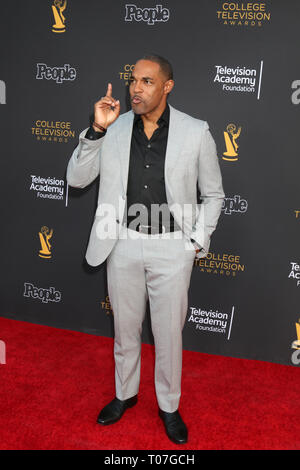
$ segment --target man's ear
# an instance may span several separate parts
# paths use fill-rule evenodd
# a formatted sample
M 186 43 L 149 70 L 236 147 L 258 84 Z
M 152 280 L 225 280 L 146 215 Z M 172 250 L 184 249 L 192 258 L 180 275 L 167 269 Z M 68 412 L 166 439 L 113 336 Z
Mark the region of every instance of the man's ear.
M 171 80 L 166 81 L 164 85 L 164 92 L 165 94 L 169 94 L 172 90 L 174 86 L 174 81 L 170 79 Z

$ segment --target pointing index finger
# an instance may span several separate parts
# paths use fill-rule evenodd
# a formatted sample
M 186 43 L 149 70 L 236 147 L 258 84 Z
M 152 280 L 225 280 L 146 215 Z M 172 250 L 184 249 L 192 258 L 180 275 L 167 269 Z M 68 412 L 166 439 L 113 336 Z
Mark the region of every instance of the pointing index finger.
M 107 91 L 106 96 L 111 97 L 112 95 L 112 84 L 110 83 L 108 83 Z

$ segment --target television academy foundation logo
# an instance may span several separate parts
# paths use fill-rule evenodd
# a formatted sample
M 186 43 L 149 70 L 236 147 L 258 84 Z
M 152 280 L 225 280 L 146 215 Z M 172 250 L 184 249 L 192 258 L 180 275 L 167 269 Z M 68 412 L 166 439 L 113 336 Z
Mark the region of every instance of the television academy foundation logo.
M 260 61 L 260 66 L 258 67 L 249 68 L 248 66 L 237 66 L 219 65 L 215 65 L 215 73 L 214 77 L 213 82 L 220 87 L 222 91 L 226 93 L 230 92 L 249 93 L 256 93 L 257 99 L 260 99 L 261 90 L 261 86 L 263 66 L 263 60 Z
M 239 273 L 243 273 L 245 270 L 245 265 L 240 262 L 240 255 L 229 254 L 223 253 L 224 254 L 217 253 L 213 253 L 209 252 L 206 257 L 202 258 L 195 258 L 194 265 L 198 267 L 201 272 L 211 274 L 216 274 L 229 277 L 229 276 L 236 277 Z
M 242 199 L 240 195 L 236 195 L 232 197 L 225 197 L 223 201 L 222 210 L 222 212 L 226 215 L 232 215 L 233 213 L 244 214 L 247 212 L 248 208 L 248 202 L 246 199 Z
M 66 204 L 67 206 L 68 192 L 65 188 L 65 180 L 54 177 L 42 177 L 38 175 L 30 175 L 31 180 L 29 190 L 34 192 L 38 198 L 48 199 L 55 200 L 64 201 L 64 196 L 66 193 Z
M 243 2 L 233 2 L 223 1 L 221 7 L 217 11 L 217 18 L 223 25 L 227 25 L 232 27 L 236 26 L 255 27 L 260 27 L 269 22 L 271 18 L 271 14 L 269 10 L 267 12 L 266 3 L 252 2 L 249 1 L 245 3 Z
M 0 104 L 6 104 L 6 85 L 4 81 L 2 80 L 0 80 Z
M 45 79 L 48 80 L 54 80 L 57 84 L 61 84 L 65 81 L 75 81 L 77 74 L 76 69 L 69 64 L 66 64 L 62 67 L 54 66 L 56 67 L 51 67 L 44 63 L 38 63 L 36 73 L 36 79 L 41 80 Z
M 167 8 L 165 8 L 161 5 L 157 5 L 153 8 L 148 7 L 144 8 L 141 8 L 134 4 L 125 4 L 125 21 L 130 22 L 134 21 L 139 22 L 143 21 L 149 25 L 153 25 L 158 22 L 167 22 L 170 17 L 170 10 Z
M 33 136 L 35 136 L 37 141 L 43 142 L 64 143 L 68 143 L 70 139 L 75 139 L 75 131 L 71 127 L 71 122 L 67 121 L 52 121 L 37 119 L 31 129 L 31 131 Z
M 294 262 L 290 262 L 291 266 L 291 270 L 288 277 L 289 279 L 293 279 L 298 287 L 300 286 L 300 267 L 298 263 Z
M 189 312 L 187 318 L 187 322 L 192 325 L 193 325 L 196 330 L 200 331 L 204 331 L 214 333 L 222 334 L 226 336 L 227 340 L 229 340 L 231 335 L 233 319 L 234 317 L 235 307 L 233 306 L 230 313 L 225 313 L 214 308 L 206 310 L 199 307 L 190 307 Z
M 55 287 L 43 288 L 37 287 L 32 284 L 33 283 L 25 282 L 24 285 L 24 289 L 23 296 L 27 298 L 30 298 L 38 300 L 44 303 L 52 302 L 57 303 L 61 301 L 62 299 L 62 295 L 60 291 L 56 290 L 56 288 Z

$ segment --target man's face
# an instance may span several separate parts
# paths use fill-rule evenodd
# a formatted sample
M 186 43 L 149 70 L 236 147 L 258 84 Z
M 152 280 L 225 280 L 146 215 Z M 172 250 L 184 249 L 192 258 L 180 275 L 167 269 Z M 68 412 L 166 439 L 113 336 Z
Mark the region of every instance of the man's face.
M 161 71 L 159 64 L 148 60 L 139 60 L 135 65 L 130 81 L 130 89 L 129 87 L 132 110 L 137 114 L 146 114 L 153 111 L 161 104 L 165 102 L 169 89 L 171 84 L 172 80 L 168 81 Z

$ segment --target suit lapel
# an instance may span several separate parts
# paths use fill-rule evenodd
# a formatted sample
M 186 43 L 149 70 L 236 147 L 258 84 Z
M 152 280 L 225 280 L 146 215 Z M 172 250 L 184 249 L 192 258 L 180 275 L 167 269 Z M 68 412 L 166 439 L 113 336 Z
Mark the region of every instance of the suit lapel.
M 171 176 L 172 170 L 175 167 L 177 159 L 180 157 L 181 151 L 184 141 L 184 137 L 185 133 L 184 128 L 184 115 L 171 106 L 169 104 L 170 108 L 170 117 L 168 139 L 166 152 L 165 163 L 165 180 L 167 196 L 171 195 L 170 194 L 170 188 L 169 177 Z
M 126 119 L 124 115 L 124 122 L 119 131 L 117 135 L 118 142 L 120 154 L 121 168 L 121 176 L 123 187 L 124 195 L 126 194 L 127 186 L 128 175 L 129 163 L 130 152 L 132 132 L 133 127 L 134 113 L 130 110 L 126 116 Z

